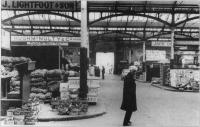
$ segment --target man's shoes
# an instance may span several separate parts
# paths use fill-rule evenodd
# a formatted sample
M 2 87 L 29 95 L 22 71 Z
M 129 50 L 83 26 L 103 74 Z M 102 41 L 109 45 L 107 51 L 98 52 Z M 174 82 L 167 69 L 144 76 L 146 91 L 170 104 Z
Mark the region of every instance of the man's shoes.
M 133 123 L 129 121 L 128 123 L 122 125 L 125 126 L 131 126 L 132 124 Z

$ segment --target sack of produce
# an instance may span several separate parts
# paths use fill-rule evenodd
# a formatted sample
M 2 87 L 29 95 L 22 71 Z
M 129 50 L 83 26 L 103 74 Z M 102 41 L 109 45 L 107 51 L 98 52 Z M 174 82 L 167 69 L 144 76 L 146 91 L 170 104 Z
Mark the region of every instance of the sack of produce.
M 31 78 L 36 77 L 34 78 L 45 77 L 47 70 L 45 69 L 38 69 L 34 71 L 31 73 Z
M 14 86 L 20 86 L 20 81 L 11 81 L 11 84 L 9 85 Z
M 59 83 L 58 81 L 51 81 L 47 83 L 47 86 L 49 86 Z
M 31 83 L 31 86 L 36 86 L 34 87 L 42 86 L 46 86 L 46 81 L 42 81 L 44 82 L 39 82 Z
M 36 93 L 42 93 L 46 94 L 48 91 L 45 89 L 38 88 L 34 87 L 32 87 L 31 90 L 31 92 Z
M 63 73 L 63 71 L 59 69 L 55 69 L 47 71 L 46 76 L 49 77 L 61 77 L 61 76 Z
M 51 92 L 47 92 L 45 95 L 45 98 L 48 99 L 52 98 L 52 93 Z
M 59 93 L 60 83 L 58 82 L 54 84 L 48 86 L 50 92 L 58 91 Z
M 43 82 L 44 80 L 45 79 L 41 77 L 35 78 L 37 77 L 33 77 L 32 79 L 31 77 L 31 83 Z
M 53 81 L 61 81 L 62 80 L 61 76 L 59 77 L 47 77 L 47 80 L 48 82 Z

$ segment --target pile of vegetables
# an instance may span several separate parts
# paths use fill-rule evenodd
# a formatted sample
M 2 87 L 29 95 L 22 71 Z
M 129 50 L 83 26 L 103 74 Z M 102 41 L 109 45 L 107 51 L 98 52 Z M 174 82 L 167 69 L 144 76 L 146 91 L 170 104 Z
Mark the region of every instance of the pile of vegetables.
M 50 99 L 51 97 L 51 92 L 48 91 L 47 82 L 45 81 L 45 77 L 47 70 L 45 69 L 40 69 L 33 71 L 31 74 L 31 92 L 30 97 L 33 98 L 35 97 L 41 99 L 41 100 Z
M 26 62 L 33 61 L 29 58 L 25 57 L 12 57 L 6 56 L 2 56 L 1 59 L 2 64 L 10 64 L 8 63 L 16 64 Z
M 88 103 L 86 101 L 82 101 L 78 99 L 72 99 L 64 100 L 60 100 L 59 98 L 57 99 L 53 99 L 51 102 L 52 109 L 53 108 L 57 110 L 59 115 L 80 115 L 86 113 L 88 109 Z

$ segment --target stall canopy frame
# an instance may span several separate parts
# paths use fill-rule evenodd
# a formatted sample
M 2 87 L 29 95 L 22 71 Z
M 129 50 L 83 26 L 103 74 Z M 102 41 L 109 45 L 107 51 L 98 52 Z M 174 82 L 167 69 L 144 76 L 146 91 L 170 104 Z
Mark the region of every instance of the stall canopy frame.
M 125 43 L 141 43 L 150 41 L 154 40 L 159 41 L 170 41 L 171 28 L 175 28 L 175 40 L 179 41 L 180 40 L 196 41 L 199 40 L 199 28 L 200 24 L 199 17 L 199 9 L 198 2 L 190 1 L 192 2 L 182 1 L 124 1 L 88 1 L 88 19 L 90 40 L 106 39 L 107 40 L 119 40 Z M 76 36 L 76 37 L 80 36 L 80 27 L 81 17 L 80 6 L 80 1 L 74 1 L 76 7 L 64 11 L 60 10 L 45 10 L 47 11 L 20 9 L 21 10 L 14 9 L 6 10 L 2 9 L 1 14 L 2 24 L 2 28 L 6 30 L 11 32 L 12 35 L 28 35 L 67 36 Z

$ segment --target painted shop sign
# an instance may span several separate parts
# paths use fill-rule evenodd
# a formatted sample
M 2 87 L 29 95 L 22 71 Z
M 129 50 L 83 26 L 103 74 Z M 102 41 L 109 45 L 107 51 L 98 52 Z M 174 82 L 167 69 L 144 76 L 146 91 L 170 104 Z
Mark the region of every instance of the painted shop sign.
M 157 61 L 166 60 L 166 51 L 162 50 L 146 50 L 146 60 L 149 61 Z
M 75 10 L 78 6 L 78 5 L 76 1 L 55 1 L 51 0 L 45 1 L 47 0 L 40 0 L 42 1 L 38 0 L 2 0 L 1 5 L 2 10 L 61 10 L 59 11 Z
M 167 41 L 152 41 L 151 44 L 151 46 L 162 47 L 170 47 L 171 46 L 171 42 Z
M 11 42 L 81 42 L 81 38 L 79 37 L 67 37 L 51 36 L 11 36 Z
M 64 42 L 11 42 L 11 46 L 68 46 L 69 44 L 70 43 Z
M 175 44 L 178 45 L 200 45 L 200 42 L 198 41 L 176 41 Z

